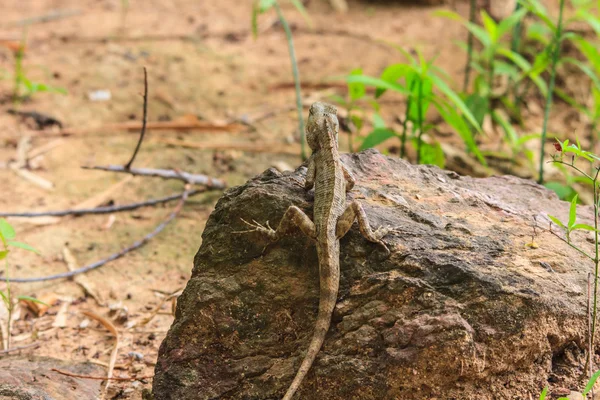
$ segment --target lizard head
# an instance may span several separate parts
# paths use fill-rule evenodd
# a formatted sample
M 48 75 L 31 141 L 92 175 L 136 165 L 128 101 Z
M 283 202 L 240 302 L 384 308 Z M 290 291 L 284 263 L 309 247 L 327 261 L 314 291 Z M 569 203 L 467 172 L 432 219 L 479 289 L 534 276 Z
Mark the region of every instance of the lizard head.
M 307 125 L 306 129 L 307 133 L 307 141 L 310 148 L 314 151 L 324 148 L 337 148 L 339 125 L 337 117 L 337 110 L 335 106 L 328 104 L 319 102 L 315 102 L 310 106 Z

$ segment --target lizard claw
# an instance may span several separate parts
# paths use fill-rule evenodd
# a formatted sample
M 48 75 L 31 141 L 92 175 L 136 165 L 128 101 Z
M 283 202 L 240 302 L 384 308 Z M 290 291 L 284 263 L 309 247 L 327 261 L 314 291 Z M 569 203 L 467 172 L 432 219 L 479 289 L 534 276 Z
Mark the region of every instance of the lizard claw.
M 276 232 L 271 227 L 268 221 L 266 221 L 265 225 L 259 223 L 255 220 L 252 220 L 252 222 L 247 221 L 242 218 L 240 218 L 246 225 L 251 228 L 246 230 L 231 232 L 236 234 L 247 233 L 257 232 L 268 237 L 269 239 L 274 240 L 276 237 Z
M 374 231 L 374 236 L 379 240 L 380 240 L 384 237 L 389 234 L 398 234 L 402 232 L 398 229 L 390 226 L 383 226 L 378 228 Z

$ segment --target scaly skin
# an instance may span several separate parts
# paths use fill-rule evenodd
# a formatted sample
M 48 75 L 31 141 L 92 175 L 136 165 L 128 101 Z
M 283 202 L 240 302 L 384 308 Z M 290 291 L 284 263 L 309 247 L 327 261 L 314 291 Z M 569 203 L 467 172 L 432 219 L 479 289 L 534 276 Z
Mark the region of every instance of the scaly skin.
M 256 231 L 266 236 L 272 241 L 276 241 L 298 228 L 316 242 L 319 263 L 320 291 L 319 309 L 314 332 L 305 357 L 283 400 L 291 400 L 312 365 L 324 342 L 330 323 L 338 293 L 340 273 L 339 262 L 340 248 L 339 239 L 346 234 L 356 218 L 362 234 L 370 241 L 381 244 L 388 250 L 380 239 L 392 230 L 388 228 L 381 228 L 373 232 L 361 206 L 357 201 L 346 206 L 346 194 L 354 185 L 354 179 L 341 162 L 337 142 L 339 126 L 335 107 L 327 104 L 316 102 L 310 108 L 307 126 L 307 141 L 313 152 L 309 160 L 305 186 L 306 190 L 314 189 L 314 222 L 296 206 L 289 207 L 276 230 L 256 223 L 246 223 L 252 227 L 251 231 Z

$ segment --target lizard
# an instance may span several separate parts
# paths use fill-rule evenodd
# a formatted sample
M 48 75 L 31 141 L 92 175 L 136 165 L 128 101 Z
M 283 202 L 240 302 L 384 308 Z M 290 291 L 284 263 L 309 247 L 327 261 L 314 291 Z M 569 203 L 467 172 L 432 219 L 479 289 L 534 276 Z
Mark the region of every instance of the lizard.
M 350 229 L 354 221 L 357 220 L 360 231 L 367 240 L 382 245 L 389 255 L 389 250 L 381 239 L 393 230 L 386 227 L 373 230 L 368 221 L 362 205 L 355 200 L 346 205 L 346 193 L 352 189 L 356 180 L 342 162 L 338 150 L 338 139 L 339 123 L 337 117 L 337 110 L 333 105 L 317 102 L 310 107 L 306 130 L 306 140 L 313 153 L 309 159 L 304 187 L 308 191 L 314 187 L 314 211 L 312 220 L 298 207 L 290 206 L 284 214 L 276 230 L 270 227 L 268 222 L 263 225 L 254 221 L 252 223 L 241 220 L 252 228 L 244 232 L 258 232 L 272 242 L 276 241 L 298 229 L 313 240 L 316 244 L 319 266 L 320 294 L 318 312 L 313 335 L 306 354 L 292 382 L 282 400 L 291 400 L 310 369 L 325 340 L 330 324 L 338 293 L 340 276 L 339 258 L 340 252 L 340 240 Z

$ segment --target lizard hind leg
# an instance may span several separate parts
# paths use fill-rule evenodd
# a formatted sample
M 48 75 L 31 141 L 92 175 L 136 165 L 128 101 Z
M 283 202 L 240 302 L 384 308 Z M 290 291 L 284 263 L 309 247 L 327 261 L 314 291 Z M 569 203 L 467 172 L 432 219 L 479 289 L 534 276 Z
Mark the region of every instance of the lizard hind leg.
M 270 240 L 274 242 L 289 234 L 293 233 L 299 229 L 299 230 L 312 239 L 316 239 L 316 229 L 313 222 L 302 210 L 295 206 L 290 206 L 284 214 L 278 226 L 274 231 L 268 224 L 262 225 L 254 221 L 252 223 L 242 220 L 245 223 L 252 228 L 244 232 L 257 232 L 265 236 Z
M 389 254 L 389 250 L 381 239 L 389 233 L 395 231 L 394 229 L 387 227 L 381 227 L 375 230 L 372 229 L 369 223 L 365 212 L 362 206 L 358 201 L 354 200 L 347 207 L 343 213 L 338 219 L 336 227 L 336 235 L 338 239 L 342 238 L 350 229 L 354 221 L 357 220 L 361 234 L 368 240 L 372 242 L 377 243 L 384 247 L 387 253 Z

